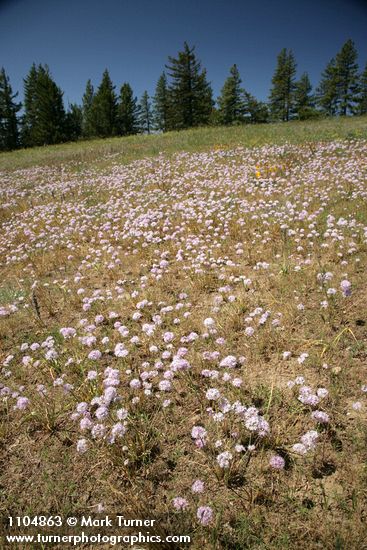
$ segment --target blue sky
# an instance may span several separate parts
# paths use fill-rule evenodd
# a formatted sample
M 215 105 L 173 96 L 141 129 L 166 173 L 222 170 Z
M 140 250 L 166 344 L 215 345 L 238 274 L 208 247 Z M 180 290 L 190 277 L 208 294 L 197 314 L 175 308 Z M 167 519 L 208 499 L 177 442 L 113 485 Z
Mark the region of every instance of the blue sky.
M 355 41 L 359 54 L 360 67 L 366 66 L 367 58 L 367 0 L 113 0 L 0 0 L 0 66 L 4 66 L 13 86 L 23 96 L 23 79 L 33 62 L 47 63 L 56 82 L 64 91 L 65 103 L 81 101 L 87 79 L 91 78 L 95 88 L 99 84 L 103 70 L 107 67 L 118 91 L 123 82 L 128 81 L 139 97 L 146 88 L 151 95 L 169 55 L 175 56 L 185 41 L 195 45 L 198 56 L 206 68 L 216 97 L 219 93 L 231 65 L 236 63 L 240 71 L 244 87 L 261 100 L 267 98 L 277 55 L 283 46 L 293 49 L 298 65 L 298 76 L 305 70 L 309 73 L 312 83 L 316 85 L 326 64 L 349 37 Z

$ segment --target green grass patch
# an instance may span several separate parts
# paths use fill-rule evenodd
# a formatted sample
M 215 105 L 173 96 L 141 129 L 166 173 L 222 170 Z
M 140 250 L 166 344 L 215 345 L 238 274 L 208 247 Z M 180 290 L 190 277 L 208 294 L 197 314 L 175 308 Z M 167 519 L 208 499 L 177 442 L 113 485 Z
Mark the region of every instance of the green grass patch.
M 344 117 L 311 121 L 294 121 L 286 123 L 276 123 L 260 125 L 250 125 L 226 127 L 207 127 L 154 135 L 142 135 L 101 139 L 19 150 L 0 154 L 0 170 L 7 171 L 41 165 L 55 166 L 70 162 L 76 162 L 75 169 L 91 166 L 103 168 L 110 160 L 108 156 L 112 155 L 115 162 L 128 163 L 134 160 L 157 155 L 161 152 L 172 154 L 182 151 L 193 152 L 205 151 L 214 147 L 223 148 L 232 148 L 238 146 L 253 147 L 271 143 L 280 145 L 286 143 L 300 144 L 308 142 L 329 141 L 337 139 L 354 139 L 367 138 L 367 116 L 361 117 Z

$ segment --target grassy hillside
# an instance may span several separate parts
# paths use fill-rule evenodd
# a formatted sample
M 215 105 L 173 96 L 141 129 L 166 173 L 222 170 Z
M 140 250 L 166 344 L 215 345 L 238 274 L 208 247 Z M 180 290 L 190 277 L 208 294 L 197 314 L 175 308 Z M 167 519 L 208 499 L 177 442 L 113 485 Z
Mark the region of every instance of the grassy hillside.
M 9 516 L 42 515 L 104 518 L 106 514 L 151 521 L 149 536 L 161 536 L 161 544 L 124 538 L 115 547 L 208 550 L 359 550 L 365 547 L 367 479 L 366 461 L 367 421 L 367 322 L 365 309 L 367 296 L 367 118 L 249 127 L 204 129 L 172 134 L 88 142 L 11 153 L 1 156 L 0 196 L 0 505 L 4 535 L 17 532 L 6 527 Z M 144 528 L 81 528 L 80 523 L 70 534 L 118 536 L 148 535 Z M 66 527 L 21 529 L 20 533 L 68 534 Z M 88 541 L 73 547 L 110 549 L 107 538 L 97 544 Z M 190 544 L 178 537 L 190 536 Z
M 239 145 L 247 147 L 259 146 L 267 144 L 299 143 L 321 141 L 329 141 L 337 139 L 367 138 L 367 116 L 351 118 L 336 118 L 317 121 L 293 122 L 251 126 L 225 127 L 210 127 L 178 132 L 171 132 L 160 135 L 137 136 L 73 143 L 15 151 L 10 153 L 0 153 L 0 170 L 10 170 L 20 168 L 26 168 L 39 165 L 56 165 L 71 161 L 96 166 L 106 163 L 105 155 L 114 155 L 114 162 L 127 163 L 136 159 L 157 155 L 161 152 L 168 154 L 184 151 L 192 152 L 205 150 L 215 147 L 225 148 Z

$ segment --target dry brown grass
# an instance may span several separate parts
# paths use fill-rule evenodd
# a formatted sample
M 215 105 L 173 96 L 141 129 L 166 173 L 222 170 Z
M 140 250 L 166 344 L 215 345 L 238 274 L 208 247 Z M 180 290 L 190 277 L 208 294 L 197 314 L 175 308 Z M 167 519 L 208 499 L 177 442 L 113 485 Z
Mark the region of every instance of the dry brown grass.
M 305 249 L 298 253 L 295 240 L 284 233 L 273 214 L 266 228 L 261 215 L 249 218 L 242 228 L 232 216 L 226 227 L 220 210 L 212 214 L 213 229 L 207 231 L 198 217 L 207 208 L 195 206 L 198 215 L 186 220 L 188 206 L 172 215 L 168 235 L 181 226 L 183 235 L 207 236 L 208 247 L 228 231 L 218 256 L 231 258 L 236 264 L 217 269 L 203 263 L 201 272 L 183 268 L 197 253 L 187 249 L 185 262 L 173 261 L 180 244 L 172 240 L 143 247 L 137 237 L 117 238 L 113 244 L 122 263 L 108 267 L 112 255 L 95 236 L 107 219 L 106 201 L 125 200 L 125 208 L 137 208 L 147 197 L 146 213 L 161 205 L 167 218 L 180 179 L 183 193 L 201 191 L 200 200 L 211 201 L 205 178 L 212 182 L 218 195 L 231 198 L 231 187 L 218 183 L 227 165 L 238 180 L 246 149 L 233 154 L 233 158 L 214 158 L 206 171 L 199 166 L 208 159 L 159 160 L 137 167 L 143 191 L 128 198 L 130 179 L 120 187 L 111 184 L 117 168 L 113 162 L 102 171 L 82 174 L 81 185 L 59 192 L 55 175 L 53 193 L 34 194 L 27 178 L 15 172 L 13 176 L 19 199 L 1 212 L 4 229 L 9 221 L 33 227 L 38 235 L 49 230 L 48 204 L 61 209 L 52 219 L 61 233 L 71 226 L 71 217 L 64 205 L 81 204 L 82 215 L 94 215 L 83 233 L 65 234 L 57 244 L 55 232 L 44 250 L 32 248 L 27 258 L 5 263 L 5 252 L 0 272 L 3 283 L 0 306 L 17 302 L 20 311 L 1 319 L 1 362 L 14 353 L 10 379 L 2 378 L 3 385 L 24 386 L 31 402 L 26 411 L 13 411 L 14 400 L 4 399 L 0 406 L 1 484 L 0 508 L 4 516 L 96 514 L 97 503 L 103 503 L 106 513 L 158 520 L 151 534 L 191 534 L 193 550 L 288 549 L 358 550 L 364 548 L 367 510 L 366 398 L 359 388 L 367 383 L 366 366 L 367 350 L 365 308 L 367 293 L 365 274 L 367 251 L 362 228 L 367 225 L 367 205 L 362 196 L 367 166 L 363 153 L 367 149 L 363 140 L 336 154 L 318 145 L 293 148 L 285 160 L 284 152 L 254 153 L 253 163 L 264 174 L 262 183 L 252 171 L 233 192 L 233 197 L 259 206 L 272 177 L 279 187 L 270 197 L 284 214 L 286 182 L 293 181 L 293 202 L 309 201 L 307 209 L 314 211 L 329 197 L 324 211 L 315 216 L 319 237 L 301 242 Z M 153 305 L 143 312 L 142 322 L 150 322 L 160 303 L 177 304 L 179 292 L 188 292 L 187 319 L 178 310 L 164 316 L 158 332 L 175 331 L 174 350 L 180 347 L 179 339 L 193 331 L 202 334 L 204 318 L 215 316 L 218 335 L 227 339 L 223 346 L 215 344 L 215 335 L 188 345 L 187 359 L 193 368 L 174 378 L 173 406 L 162 408 L 160 400 L 140 393 L 140 403 L 131 407 L 126 438 L 113 445 L 94 441 L 86 454 L 77 454 L 74 443 L 83 436 L 70 416 L 78 402 L 89 401 L 102 390 L 85 382 L 86 372 L 94 366 L 87 356 L 90 349 L 60 337 L 60 327 L 76 327 L 83 316 L 91 322 L 97 313 L 105 316 L 97 335 L 110 337 L 110 351 L 120 339 L 107 313 L 115 311 L 132 336 L 137 331 L 131 317 L 137 302 L 146 299 Z M 256 451 L 234 460 L 228 470 L 219 468 L 215 440 L 222 439 L 226 449 L 238 424 L 227 416 L 222 423 L 207 422 L 209 441 L 204 451 L 195 447 L 190 436 L 191 428 L 207 420 L 205 390 L 220 383 L 202 378 L 203 368 L 218 369 L 218 363 L 208 364 L 201 354 L 208 349 L 218 349 L 222 355 L 246 356 L 246 363 L 230 374 L 242 377 L 242 387 L 219 386 L 231 403 L 237 400 L 259 409 L 271 426 L 270 434 L 262 439 L 243 430 L 241 444 L 256 443 Z M 286 382 L 302 374 L 308 386 L 328 388 L 329 394 L 320 406 L 330 414 L 330 424 L 317 427 L 320 435 L 316 451 L 298 457 L 291 448 L 313 425 L 310 419 L 311 408 L 301 404 Z M 98 365 L 99 372 L 108 366 L 140 374 L 144 360 L 155 364 L 149 349 L 153 340 L 144 335 L 127 358 L 118 359 L 106 351 Z M 356 252 L 342 251 L 348 266 L 341 265 L 338 244 L 323 248 L 327 214 L 356 218 L 358 226 L 341 229 L 347 241 L 355 240 Z M 23 366 L 20 344 L 44 341 L 51 334 L 61 357 L 51 362 L 41 358 L 37 368 Z M 244 320 L 257 306 L 282 316 L 279 331 L 266 322 L 251 339 L 244 335 Z M 317 152 L 326 170 L 312 189 L 325 195 L 313 197 L 303 179 Z M 329 298 L 329 309 L 319 308 L 326 295 L 317 280 L 317 273 L 332 270 L 336 296 Z M 159 256 L 155 249 L 169 251 L 170 268 L 158 281 L 149 275 Z M 89 297 L 97 290 L 112 299 L 93 303 L 89 311 L 83 312 L 77 288 L 84 287 Z M 200 526 L 195 516 L 198 503 L 212 506 L 216 517 L 209 527 Z M 75 388 L 67 395 L 51 385 L 64 372 Z M 191 500 L 188 512 L 175 512 L 171 500 L 178 495 Z M 276 453 L 285 459 L 285 470 L 278 472 L 269 468 L 269 458 Z M 346 271 L 352 284 L 352 295 L 345 299 L 338 286 Z M 189 490 L 194 479 L 202 479 L 207 487 L 203 496 L 192 496 Z M 126 405 L 131 403 L 132 393 L 125 378 L 121 387 Z M 62 178 L 75 180 L 74 167 L 65 164 Z M 226 296 L 219 312 L 213 312 L 214 297 Z M 48 394 L 45 399 L 35 391 L 37 384 L 47 384 Z M 21 246 L 25 238 L 20 231 L 14 236 L 12 247 Z M 288 224 L 309 231 L 310 222 L 292 221 Z M 250 287 L 232 280 L 241 276 L 253 279 Z M 236 256 L 233 252 L 238 242 L 243 242 L 244 254 Z M 258 261 L 269 263 L 270 269 L 253 270 Z M 115 289 L 119 279 L 125 280 L 119 299 Z M 298 272 L 293 268 L 306 258 L 312 259 Z M 296 360 L 303 352 L 310 355 L 302 366 Z M 359 196 L 338 195 L 341 188 L 347 194 L 358 188 Z M 107 247 L 113 240 L 109 229 L 99 239 L 107 238 Z M 351 408 L 356 400 L 364 403 L 361 412 Z M 162 548 L 180 549 L 186 546 L 161 544 Z M 282 360 L 283 351 L 292 351 L 290 360 Z M 36 204 L 44 214 L 29 213 Z M 219 288 L 229 284 L 233 289 L 220 293 Z M 74 362 L 65 368 L 65 358 L 74 357 Z M 347 171 L 359 182 L 355 188 Z M 147 276 L 146 285 L 141 286 L 141 276 Z M 182 323 L 172 323 L 177 314 Z M 157 223 L 161 234 L 164 220 Z M 122 220 L 112 222 L 121 229 Z M 138 298 L 130 295 L 138 287 Z M 162 190 L 153 198 L 157 187 Z M 95 181 L 92 187 L 85 180 Z

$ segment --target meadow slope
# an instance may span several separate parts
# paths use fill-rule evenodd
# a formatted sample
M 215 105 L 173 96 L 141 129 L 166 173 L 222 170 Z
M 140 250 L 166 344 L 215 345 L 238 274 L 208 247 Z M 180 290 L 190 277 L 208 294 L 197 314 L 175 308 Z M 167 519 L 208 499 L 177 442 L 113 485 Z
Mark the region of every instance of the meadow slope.
M 118 151 L 100 142 L 62 146 L 40 151 L 24 151 L 2 156 L 0 223 L 0 406 L 1 482 L 0 507 L 3 516 L 46 513 L 63 515 L 120 513 L 131 517 L 157 520 L 149 535 L 191 535 L 191 543 L 139 544 L 139 548 L 248 549 L 365 549 L 367 478 L 366 266 L 367 258 L 367 119 L 346 120 L 271 127 L 196 130 L 197 151 L 185 146 L 196 132 L 173 135 L 166 152 L 162 145 L 169 135 L 119 141 Z

